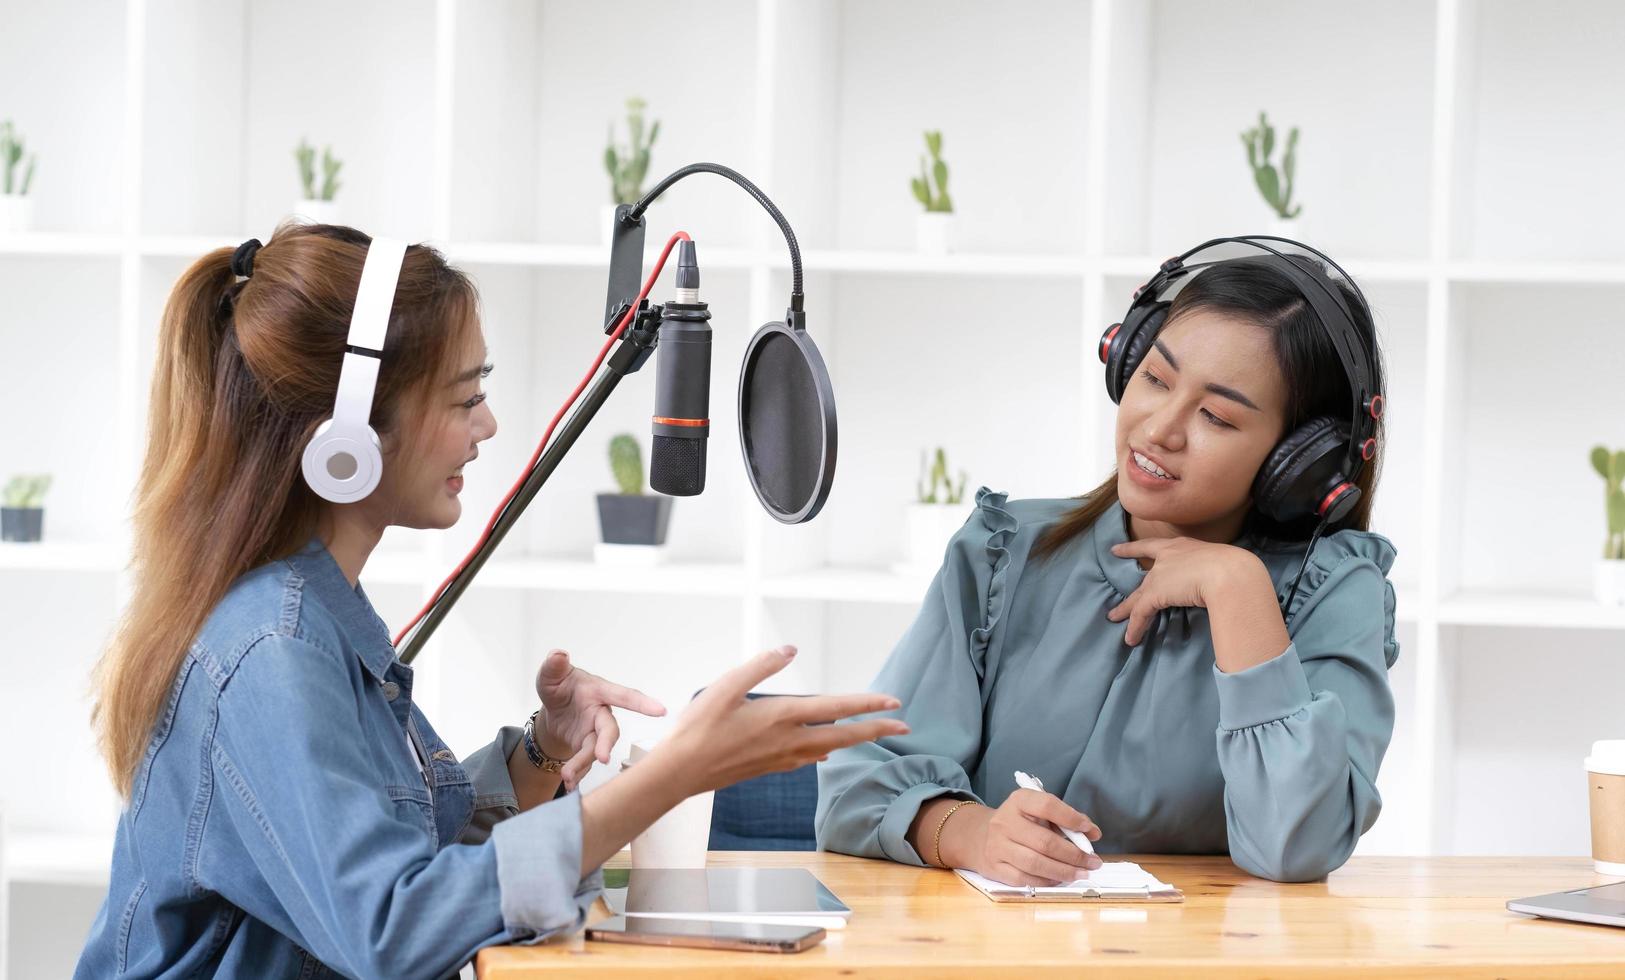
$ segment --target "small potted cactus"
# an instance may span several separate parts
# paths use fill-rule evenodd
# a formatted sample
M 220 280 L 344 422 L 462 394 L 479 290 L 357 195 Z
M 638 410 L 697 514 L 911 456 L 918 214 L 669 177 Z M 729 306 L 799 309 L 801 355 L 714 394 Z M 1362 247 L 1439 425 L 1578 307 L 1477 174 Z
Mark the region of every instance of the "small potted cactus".
M 1605 481 L 1605 509 L 1607 533 L 1602 558 L 1595 565 L 1595 593 L 1598 600 L 1606 604 L 1625 606 L 1625 487 L 1625 450 L 1608 451 L 1606 447 L 1599 445 L 1591 450 L 1590 458 L 1593 468 Z
M 28 196 L 35 170 L 36 155 L 27 153 L 23 139 L 10 120 L 0 122 L 0 234 L 20 234 L 32 230 L 33 200 Z
M 1284 149 L 1279 172 L 1270 160 L 1275 148 L 1275 129 L 1268 123 L 1266 113 L 1260 111 L 1258 125 L 1240 133 L 1255 184 L 1271 213 L 1267 229 L 1271 235 L 1293 238 L 1298 228 L 1295 222 L 1302 210 L 1302 205 L 1293 203 L 1297 144 L 1300 130 L 1295 126 L 1290 129 Z
M 335 224 L 338 218 L 335 196 L 341 184 L 337 178 L 343 162 L 333 156 L 330 146 L 324 147 L 320 158 L 321 176 L 319 185 L 317 179 L 317 156 L 315 148 L 302 138 L 294 153 L 298 168 L 303 197 L 295 202 L 292 215 L 316 224 Z
M 944 255 L 952 249 L 953 207 L 947 188 L 948 168 L 942 157 L 942 135 L 940 131 L 925 131 L 924 137 L 930 160 L 929 170 L 924 154 L 920 158 L 920 174 L 911 178 L 911 188 L 914 196 L 924 209 L 917 217 L 917 247 L 923 254 Z
M 0 540 L 8 542 L 38 542 L 42 540 L 44 511 L 43 506 L 45 494 L 52 482 L 49 475 L 19 475 L 11 478 L 0 495 Z
M 960 470 L 956 483 L 951 477 L 945 450 L 939 447 L 930 453 L 922 451 L 915 501 L 906 507 L 907 550 L 905 560 L 898 567 L 899 571 L 924 574 L 934 570 L 941 564 L 947 543 L 965 522 L 968 513 L 964 500 L 967 476 Z
M 643 184 L 648 172 L 652 147 L 658 136 L 660 125 L 658 119 L 645 128 L 645 100 L 633 96 L 625 102 L 629 143 L 617 146 L 612 121 L 604 154 L 604 165 L 611 182 L 611 202 L 601 207 L 599 224 L 604 245 L 611 244 L 616 207 L 621 204 L 634 205 L 644 194 Z
M 672 501 L 669 496 L 644 493 L 644 470 L 639 443 L 633 435 L 623 433 L 612 438 L 609 445 L 610 465 L 620 493 L 598 493 L 597 500 L 601 538 L 593 553 L 599 562 L 622 564 L 656 564 L 662 560 Z

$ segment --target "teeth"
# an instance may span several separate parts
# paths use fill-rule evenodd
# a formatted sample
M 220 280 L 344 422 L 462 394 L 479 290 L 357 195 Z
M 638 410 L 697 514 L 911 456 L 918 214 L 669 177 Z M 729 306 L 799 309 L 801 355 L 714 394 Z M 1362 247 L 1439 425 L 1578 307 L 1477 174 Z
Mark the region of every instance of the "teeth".
M 1173 477 L 1154 463 L 1148 458 L 1137 452 L 1133 452 L 1132 456 L 1137 465 L 1142 469 L 1164 479 L 1173 479 Z

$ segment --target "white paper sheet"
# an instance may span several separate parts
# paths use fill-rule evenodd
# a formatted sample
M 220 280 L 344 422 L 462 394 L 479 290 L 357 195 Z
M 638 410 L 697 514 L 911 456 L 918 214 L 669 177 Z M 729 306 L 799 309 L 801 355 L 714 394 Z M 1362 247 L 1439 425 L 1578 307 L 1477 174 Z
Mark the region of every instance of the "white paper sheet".
M 986 894 L 1011 895 L 1030 895 L 1036 897 L 1086 897 L 1120 895 L 1145 895 L 1173 893 L 1178 889 L 1163 882 L 1133 862 L 1109 862 L 1092 871 L 1086 876 L 1071 883 L 1054 886 L 1024 886 L 1003 884 L 966 869 L 955 869 L 962 878 Z

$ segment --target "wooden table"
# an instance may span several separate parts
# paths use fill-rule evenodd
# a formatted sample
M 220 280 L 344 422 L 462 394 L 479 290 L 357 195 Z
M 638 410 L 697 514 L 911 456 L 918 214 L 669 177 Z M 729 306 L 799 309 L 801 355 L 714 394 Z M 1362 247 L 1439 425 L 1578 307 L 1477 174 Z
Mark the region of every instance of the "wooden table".
M 586 943 L 579 937 L 537 947 L 488 947 L 476 960 L 480 980 L 659 974 L 682 977 L 902 977 L 1078 975 L 1087 970 L 1139 976 L 1384 976 L 1625 977 L 1625 929 L 1535 919 L 1505 911 L 1509 899 L 1608 882 L 1582 858 L 1357 858 L 1322 882 L 1286 885 L 1251 878 L 1223 857 L 1127 857 L 1185 892 L 1185 903 L 1165 905 L 995 904 L 950 873 L 825 853 L 713 852 L 710 866 L 806 867 L 854 910 L 850 925 L 807 952 L 787 955 Z M 601 901 L 591 918 L 608 915 Z

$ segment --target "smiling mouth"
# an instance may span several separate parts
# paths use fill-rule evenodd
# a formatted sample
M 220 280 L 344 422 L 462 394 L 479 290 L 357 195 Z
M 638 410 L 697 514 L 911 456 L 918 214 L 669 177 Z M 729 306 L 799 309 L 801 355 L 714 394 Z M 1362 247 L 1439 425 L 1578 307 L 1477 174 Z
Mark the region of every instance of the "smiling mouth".
M 1131 450 L 1131 459 L 1140 470 L 1152 476 L 1172 482 L 1180 479 L 1169 473 L 1147 457 L 1136 451 Z

